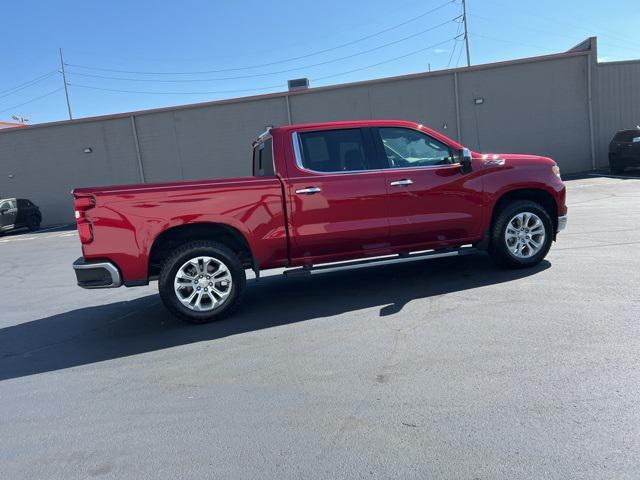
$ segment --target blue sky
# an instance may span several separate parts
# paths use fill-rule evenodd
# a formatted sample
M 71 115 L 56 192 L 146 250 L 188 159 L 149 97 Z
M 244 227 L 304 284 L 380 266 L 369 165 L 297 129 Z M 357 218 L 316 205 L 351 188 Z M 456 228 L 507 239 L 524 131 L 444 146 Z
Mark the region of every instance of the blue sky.
M 29 116 L 32 124 L 68 118 L 59 67 L 59 47 L 63 48 L 74 118 L 250 95 L 284 90 L 287 78 L 310 77 L 312 87 L 424 71 L 465 64 L 462 39 L 454 40 L 459 31 L 460 1 L 432 0 L 324 0 L 320 2 L 256 1 L 214 1 L 114 0 L 101 2 L 84 0 L 32 1 L 3 2 L 0 52 L 3 68 L 0 77 L 0 121 L 11 121 L 11 115 Z M 599 60 L 610 61 L 640 58 L 640 38 L 637 34 L 640 17 L 637 0 L 602 1 L 554 0 L 467 0 L 472 64 L 477 64 L 564 51 L 591 35 L 599 36 Z

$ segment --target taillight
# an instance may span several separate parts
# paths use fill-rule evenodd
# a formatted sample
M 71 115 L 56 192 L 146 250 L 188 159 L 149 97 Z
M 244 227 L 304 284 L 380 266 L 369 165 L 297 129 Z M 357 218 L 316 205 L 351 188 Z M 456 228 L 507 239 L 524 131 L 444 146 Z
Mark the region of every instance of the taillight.
M 93 228 L 90 220 L 86 218 L 86 212 L 95 207 L 95 196 L 88 194 L 74 194 L 74 206 L 76 222 L 81 243 L 86 244 L 93 241 Z

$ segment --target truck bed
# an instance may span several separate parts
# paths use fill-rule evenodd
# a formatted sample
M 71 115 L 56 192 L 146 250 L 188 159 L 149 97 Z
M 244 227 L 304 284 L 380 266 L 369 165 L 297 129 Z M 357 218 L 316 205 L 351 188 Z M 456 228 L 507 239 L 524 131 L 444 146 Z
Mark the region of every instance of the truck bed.
M 278 177 L 242 177 L 238 178 L 104 187 L 78 188 L 72 192 L 75 198 L 90 196 L 95 198 L 95 206 L 85 212 L 86 218 L 91 222 L 94 234 L 93 241 L 83 245 L 83 256 L 88 260 L 108 258 L 116 262 L 128 284 L 138 284 L 147 281 L 149 266 L 148 256 L 160 234 L 166 235 L 173 228 L 184 224 L 197 225 L 209 225 L 219 223 L 237 229 L 247 240 L 257 262 L 264 268 L 283 266 L 287 263 L 287 241 L 282 185 Z

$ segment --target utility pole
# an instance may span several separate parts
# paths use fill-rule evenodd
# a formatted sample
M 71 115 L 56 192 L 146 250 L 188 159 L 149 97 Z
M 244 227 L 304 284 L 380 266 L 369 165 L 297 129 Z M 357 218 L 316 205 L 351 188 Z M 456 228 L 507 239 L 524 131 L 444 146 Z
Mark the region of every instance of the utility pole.
M 463 13 L 464 31 L 464 36 L 466 48 L 467 66 L 471 66 L 470 58 L 469 41 L 467 22 L 466 4 L 466 0 L 462 0 Z
M 65 69 L 64 64 L 62 50 L 63 49 L 59 48 L 60 59 L 61 69 L 62 79 L 63 77 L 64 88 L 66 99 L 68 110 L 69 120 L 73 119 L 72 114 L 69 96 L 68 89 L 68 85 L 66 79 Z

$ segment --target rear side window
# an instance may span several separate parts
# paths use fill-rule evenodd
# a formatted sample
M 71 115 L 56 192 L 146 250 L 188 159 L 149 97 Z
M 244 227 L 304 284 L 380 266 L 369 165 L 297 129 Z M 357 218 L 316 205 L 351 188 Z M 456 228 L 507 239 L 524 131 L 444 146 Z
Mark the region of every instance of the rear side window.
M 253 155 L 253 172 L 254 176 L 271 176 L 275 175 L 275 171 L 274 167 L 273 158 L 272 139 L 268 138 L 263 142 L 259 144 L 254 148 Z
M 375 168 L 369 162 L 366 152 L 364 136 L 361 129 L 345 129 L 341 130 L 333 130 L 299 133 L 301 153 L 300 165 L 306 169 L 318 172 L 335 173 L 368 170 Z

